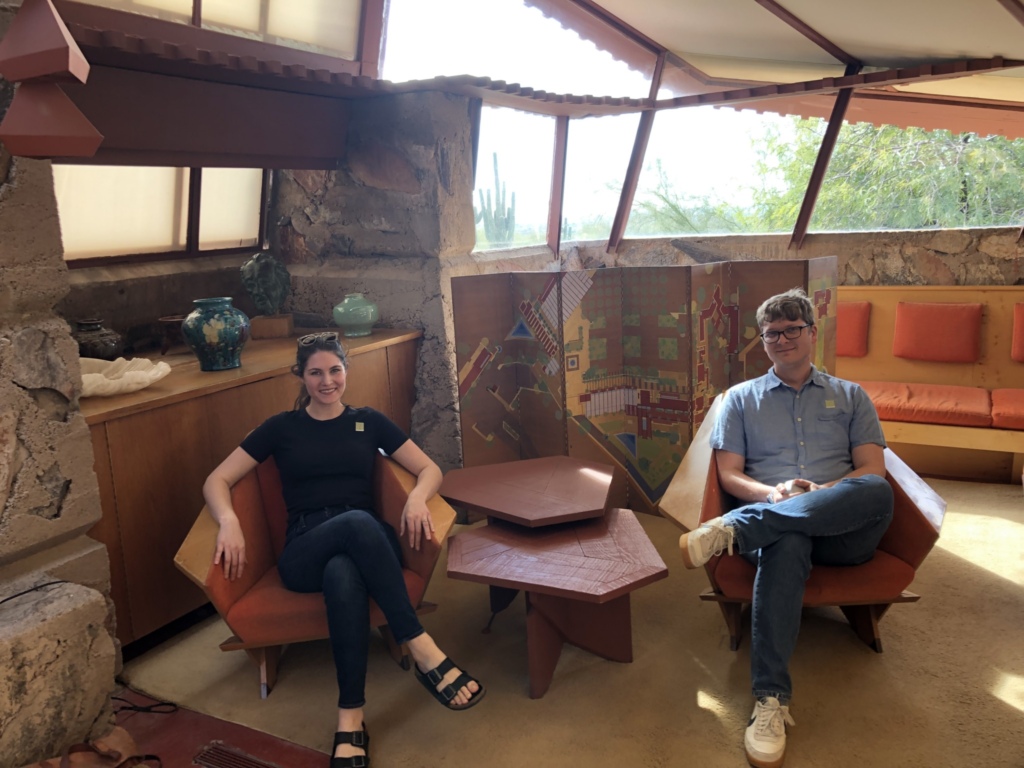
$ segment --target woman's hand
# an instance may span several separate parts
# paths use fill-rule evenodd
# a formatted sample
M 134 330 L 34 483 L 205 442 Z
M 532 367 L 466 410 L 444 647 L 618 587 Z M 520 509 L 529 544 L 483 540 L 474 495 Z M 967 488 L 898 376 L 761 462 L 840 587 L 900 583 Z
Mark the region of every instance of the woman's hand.
M 237 518 L 233 515 L 221 520 L 213 562 L 214 566 L 223 564 L 224 576 L 232 582 L 242 576 L 246 562 L 244 537 Z
M 430 511 L 426 503 L 410 497 L 403 510 L 399 532 L 400 536 L 404 535 L 408 532 L 409 542 L 413 549 L 419 551 L 422 541 L 432 541 L 434 537 L 434 526 Z

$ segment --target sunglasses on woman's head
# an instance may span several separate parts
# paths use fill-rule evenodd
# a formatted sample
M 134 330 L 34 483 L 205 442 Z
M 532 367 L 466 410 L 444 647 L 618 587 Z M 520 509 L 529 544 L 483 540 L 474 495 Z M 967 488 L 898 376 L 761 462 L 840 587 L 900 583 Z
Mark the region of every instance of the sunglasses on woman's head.
M 318 333 L 309 334 L 298 338 L 298 344 L 304 346 L 312 345 L 318 341 L 331 342 L 337 342 L 339 337 L 337 332 L 322 332 Z

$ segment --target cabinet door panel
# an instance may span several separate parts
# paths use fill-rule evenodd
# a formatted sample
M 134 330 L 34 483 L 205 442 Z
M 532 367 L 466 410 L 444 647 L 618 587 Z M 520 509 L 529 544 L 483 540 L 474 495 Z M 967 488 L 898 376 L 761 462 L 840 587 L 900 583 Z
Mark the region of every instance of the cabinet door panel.
M 173 557 L 203 506 L 201 486 L 214 464 L 209 441 L 212 432 L 205 416 L 204 402 L 199 398 L 114 420 L 107 425 L 112 474 L 116 490 L 117 506 L 132 625 L 135 638 L 142 637 L 206 602 L 205 595 L 174 568 Z
M 111 597 L 115 607 L 116 633 L 121 643 L 125 644 L 134 639 L 130 617 L 125 569 L 117 515 L 116 499 L 108 449 L 106 427 L 105 423 L 90 427 L 94 460 L 94 468 L 99 488 L 102 513 L 101 520 L 88 531 L 88 535 L 106 546 L 110 565 Z
M 281 376 L 218 392 L 203 398 L 206 417 L 208 425 L 206 434 L 215 466 L 237 447 L 247 434 L 269 417 L 292 408 L 301 385 L 300 379 L 291 374 Z
M 410 341 L 386 348 L 387 355 L 391 402 L 393 413 L 392 419 L 409 435 L 411 429 L 411 413 L 415 398 L 415 381 L 418 341 Z
M 378 349 L 371 352 L 352 356 L 349 361 L 346 389 L 343 400 L 346 404 L 356 407 L 369 406 L 392 418 L 393 413 L 389 391 L 386 349 Z

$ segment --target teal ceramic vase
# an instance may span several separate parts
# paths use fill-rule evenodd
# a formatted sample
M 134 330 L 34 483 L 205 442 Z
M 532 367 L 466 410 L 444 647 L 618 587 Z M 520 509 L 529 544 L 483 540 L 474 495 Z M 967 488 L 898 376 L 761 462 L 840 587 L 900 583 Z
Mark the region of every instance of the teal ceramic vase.
M 342 335 L 346 337 L 356 337 L 370 335 L 373 326 L 379 318 L 379 310 L 375 303 L 367 299 L 360 293 L 350 293 L 338 304 L 333 309 L 333 318 L 336 325 L 342 329 Z
M 195 309 L 181 322 L 182 334 L 186 342 L 196 355 L 202 371 L 220 371 L 241 367 L 240 354 L 250 335 L 249 317 L 233 306 L 231 297 L 194 299 Z

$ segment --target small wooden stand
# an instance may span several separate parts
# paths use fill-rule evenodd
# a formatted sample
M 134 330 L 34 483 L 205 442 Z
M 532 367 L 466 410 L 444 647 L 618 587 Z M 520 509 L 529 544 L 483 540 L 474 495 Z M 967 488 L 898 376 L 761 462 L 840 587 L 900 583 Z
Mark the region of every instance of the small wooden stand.
M 283 338 L 293 335 L 293 314 L 287 313 L 272 315 L 260 315 L 252 317 L 250 322 L 251 339 L 257 339 Z

